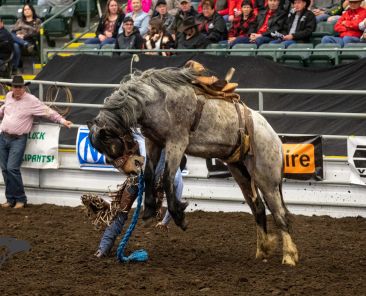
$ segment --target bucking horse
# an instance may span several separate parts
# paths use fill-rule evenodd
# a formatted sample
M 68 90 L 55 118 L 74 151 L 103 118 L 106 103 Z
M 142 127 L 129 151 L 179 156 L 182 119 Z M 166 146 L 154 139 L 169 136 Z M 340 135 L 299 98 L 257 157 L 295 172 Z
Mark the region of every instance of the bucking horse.
M 299 258 L 297 248 L 291 237 L 289 212 L 284 203 L 282 192 L 283 164 L 283 156 L 281 140 L 263 116 L 242 103 L 238 94 L 233 92 L 233 84 L 211 75 L 200 65 L 191 61 L 187 67 L 177 68 L 150 69 L 142 72 L 137 71 L 122 80 L 119 87 L 105 100 L 104 105 L 97 116 L 89 125 L 91 143 L 100 152 L 106 155 L 107 159 L 117 167 L 124 163 L 128 157 L 133 156 L 133 143 L 131 133 L 139 126 L 146 139 L 145 195 L 143 220 L 154 218 L 157 210 L 157 203 L 153 195 L 153 174 L 163 148 L 166 150 L 163 183 L 168 209 L 176 224 L 185 230 L 187 226 L 184 213 L 187 203 L 176 200 L 173 185 L 174 177 L 184 153 L 203 158 L 217 158 L 226 162 L 231 174 L 240 187 L 245 199 L 255 218 L 257 233 L 257 243 L 256 258 L 265 260 L 273 253 L 276 243 L 276 236 L 267 232 L 267 227 L 265 203 L 272 214 L 276 225 L 282 234 L 283 248 L 283 264 L 295 266 Z

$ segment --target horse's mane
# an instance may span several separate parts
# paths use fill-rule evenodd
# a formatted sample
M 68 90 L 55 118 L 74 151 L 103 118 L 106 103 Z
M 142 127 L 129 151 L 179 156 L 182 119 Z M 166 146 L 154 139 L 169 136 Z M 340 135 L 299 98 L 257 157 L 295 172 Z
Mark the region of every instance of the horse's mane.
M 98 117 L 109 125 L 120 126 L 127 128 L 133 128 L 137 126 L 137 121 L 142 111 L 142 106 L 157 99 L 166 97 L 177 96 L 177 90 L 182 88 L 182 86 L 190 86 L 192 81 L 199 75 L 193 70 L 189 68 L 176 68 L 170 67 L 161 69 L 150 69 L 142 72 L 137 70 L 132 74 L 127 76 L 122 80 L 118 89 L 113 92 L 110 96 L 105 99 L 104 106 Z M 191 88 L 186 87 L 183 91 L 182 96 Z

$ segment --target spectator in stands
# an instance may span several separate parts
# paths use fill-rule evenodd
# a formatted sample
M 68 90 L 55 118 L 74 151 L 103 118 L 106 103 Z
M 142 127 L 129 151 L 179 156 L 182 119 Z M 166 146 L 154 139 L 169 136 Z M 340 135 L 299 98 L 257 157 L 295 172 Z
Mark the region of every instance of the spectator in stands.
M 91 38 L 86 40 L 84 44 L 100 44 L 100 48 L 107 44 L 115 44 L 118 30 L 124 18 L 124 15 L 116 0 L 108 0 L 106 6 L 106 10 L 105 15 L 100 18 L 98 26 L 96 32 L 96 38 Z
M 361 42 L 366 42 L 366 18 L 361 22 L 359 24 L 359 28 L 362 32 L 363 31 L 362 35 L 360 39 Z
M 16 58 L 14 62 L 15 67 L 18 68 L 20 63 L 21 52 L 24 47 L 29 53 L 33 52 L 35 46 L 39 36 L 41 21 L 37 16 L 33 6 L 29 4 L 25 4 L 22 9 L 22 13 L 20 18 L 16 22 L 12 30 L 12 34 L 14 42 L 14 49 Z
M 268 0 L 268 9 L 259 11 L 257 18 L 257 33 L 252 33 L 249 38 L 251 43 L 256 43 L 258 47 L 263 44 L 275 40 L 272 36 L 275 32 L 279 32 L 282 30 L 285 20 L 286 22 L 287 13 L 283 10 L 279 8 L 280 2 L 279 0 Z
M 115 45 L 115 49 L 141 49 L 143 48 L 144 40 L 140 34 L 138 28 L 134 27 L 134 22 L 132 18 L 128 16 L 126 16 L 123 21 L 122 28 L 123 26 L 123 32 L 117 36 Z M 120 53 L 122 52 L 114 52 L 113 55 L 128 55 L 131 53 L 126 52 Z
M 180 49 L 202 49 L 206 48 L 209 43 L 210 43 L 206 36 L 199 32 L 198 28 L 198 24 L 193 16 L 190 16 L 185 18 L 179 28 L 180 33 L 177 42 L 177 48 Z
M 174 17 L 177 13 L 180 7 L 180 1 L 178 0 L 166 0 L 166 2 L 167 12 Z M 152 0 L 152 7 L 154 7 L 153 11 L 151 11 L 152 18 L 158 15 L 157 8 L 159 0 Z
M 235 18 L 238 18 L 242 13 L 242 5 L 243 1 L 241 0 L 228 0 L 229 6 L 229 16 L 228 20 L 229 22 L 233 22 Z M 263 0 L 250 0 L 251 4 L 253 8 L 253 14 L 257 16 L 260 10 L 266 10 L 265 1 Z
M 313 0 L 310 2 L 313 2 L 309 6 L 310 10 L 313 12 L 316 17 L 316 22 L 320 22 L 325 21 L 331 16 L 331 11 L 336 9 L 340 6 L 340 1 L 338 0 Z
M 193 8 L 191 4 L 191 0 L 180 0 L 180 8 L 175 16 L 175 19 L 172 28 L 173 33 L 173 37 L 177 40 L 178 40 L 181 33 L 179 29 L 182 24 L 184 19 L 191 16 L 191 17 L 196 18 L 197 16 L 197 11 Z
M 362 32 L 359 28 L 359 23 L 366 18 L 366 9 L 361 7 L 361 0 L 349 0 L 350 8 L 344 12 L 337 22 L 335 26 L 335 31 L 339 33 L 339 37 L 331 36 L 324 36 L 321 41 L 323 43 L 335 43 L 339 44 L 343 47 L 346 43 L 355 43 L 360 42 L 360 37 L 362 36 Z
M 162 20 L 164 26 L 167 32 L 171 33 L 169 34 L 173 33 L 172 29 L 173 29 L 174 20 L 174 16 L 169 13 L 168 12 L 167 8 L 167 4 L 166 0 L 158 0 L 155 8 L 156 14 L 152 19 L 158 19 Z
M 214 0 L 214 10 L 224 18 L 225 22 L 227 22 L 229 17 L 229 2 L 233 0 Z M 202 8 L 203 0 L 199 3 L 198 8 L 198 10 L 197 8 L 198 13 L 202 13 Z
M 150 19 L 150 17 L 147 13 L 142 10 L 142 5 L 141 0 L 132 0 L 131 4 L 132 6 L 132 11 L 126 14 L 128 15 L 125 15 L 133 18 L 134 22 L 134 26 L 138 28 L 140 32 L 141 36 L 143 36 L 148 32 L 148 28 Z M 119 31 L 119 33 L 121 33 L 123 28 L 121 27 Z
M 339 18 L 340 18 L 344 11 L 348 9 L 349 7 L 349 1 L 347 0 L 341 0 L 337 7 L 327 10 L 326 13 L 330 16 L 327 18 L 327 22 L 331 24 L 335 24 Z
M 224 40 L 227 40 L 227 29 L 226 24 L 222 16 L 215 11 L 214 6 L 214 0 L 203 0 L 202 5 L 202 13 L 197 16 L 197 19 L 200 24 L 199 27 L 199 31 L 206 36 L 210 43 L 217 43 Z
M 256 19 L 256 15 L 254 14 L 252 1 L 248 0 L 245 0 L 242 2 L 242 6 L 241 11 L 243 12 L 236 17 L 235 16 L 232 26 L 229 31 L 228 36 L 228 41 L 231 48 L 236 44 L 243 43 L 249 43 L 249 38 L 250 34 L 255 32 L 257 26 Z
M 8 32 L 4 25 L 2 18 L 0 16 L 0 68 L 0 72 L 2 72 L 5 70 L 5 66 L 4 62 L 10 58 L 12 53 L 14 55 L 18 54 L 14 51 L 14 45 L 13 38 L 10 32 Z M 20 59 L 17 57 L 13 57 L 13 72 L 16 72 L 17 70 L 16 66 L 15 61 Z M 5 77 L 8 78 L 10 77 Z
M 310 42 L 310 38 L 312 34 L 316 28 L 316 19 L 314 13 L 307 8 L 310 4 L 310 0 L 290 0 L 293 4 L 293 8 L 289 14 L 282 30 L 281 34 L 277 40 L 270 42 L 273 43 L 280 43 L 284 44 L 286 49 L 290 45 L 296 43 L 303 43 Z
M 28 135 L 32 127 L 34 117 L 43 116 L 54 122 L 59 123 L 70 129 L 72 123 L 66 120 L 58 113 L 43 103 L 36 97 L 26 92 L 24 80 L 21 76 L 14 76 L 12 82 L 12 91 L 8 92 L 5 98 L 5 102 L 0 109 L 0 117 L 2 121 L 0 125 L 0 165 L 5 183 L 5 193 L 7 202 L 1 205 L 4 208 L 22 208 L 26 205 L 27 199 L 24 189 L 20 168 L 23 158 Z
M 140 1 L 141 9 L 142 11 L 148 14 L 149 13 L 150 13 L 152 6 L 152 0 L 142 0 Z M 126 9 L 126 13 L 130 13 L 134 11 L 134 6 L 132 2 L 134 1 L 132 0 L 128 0 L 127 3 Z
M 167 32 L 165 28 L 161 19 L 157 18 L 152 18 L 149 24 L 149 32 L 144 37 L 145 44 L 143 48 L 155 50 L 160 49 L 173 49 L 175 46 L 175 42 L 171 34 Z M 169 52 L 146 52 L 146 54 L 157 55 L 169 56 L 172 54 Z

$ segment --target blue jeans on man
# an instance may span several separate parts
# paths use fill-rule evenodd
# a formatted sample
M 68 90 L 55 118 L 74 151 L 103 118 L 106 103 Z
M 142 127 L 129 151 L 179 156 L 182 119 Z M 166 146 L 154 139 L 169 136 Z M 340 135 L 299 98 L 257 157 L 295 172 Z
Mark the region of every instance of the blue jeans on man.
M 321 43 L 331 43 L 338 44 L 342 47 L 344 47 L 345 44 L 350 43 L 358 43 L 360 42 L 360 38 L 358 37 L 349 36 L 341 37 L 328 36 L 324 36 L 321 41 Z
M 115 44 L 116 40 L 115 38 L 107 38 L 102 42 L 98 39 L 100 38 L 94 37 L 96 38 L 90 38 L 84 41 L 86 42 L 83 43 L 88 44 L 100 44 L 99 48 L 101 48 L 105 45 L 108 44 Z
M 124 224 L 127 219 L 128 213 L 119 213 L 115 218 L 109 226 L 105 230 L 102 236 L 98 249 L 102 255 L 106 255 L 109 253 L 117 237 L 121 234 Z M 179 167 L 175 175 L 174 184 L 175 192 L 177 200 L 181 200 L 182 195 L 183 191 L 183 180 L 180 168 Z M 163 174 L 165 165 L 165 150 L 163 150 L 160 157 L 159 161 L 155 170 L 155 181 L 156 183 L 160 176 Z M 170 219 L 170 215 L 164 217 L 165 222 L 168 223 Z M 140 149 L 141 156 L 146 154 L 145 150 Z M 137 192 L 130 192 L 131 195 L 136 195 L 137 197 Z M 130 187 L 131 191 L 133 189 Z
M 1 132 L 0 137 L 0 166 L 2 170 L 3 177 L 5 186 L 5 195 L 8 203 L 13 205 L 17 202 L 26 203 L 27 199 L 25 194 L 24 187 L 21 174 L 20 167 L 22 163 L 27 140 L 27 134 L 17 137 L 13 136 L 9 136 Z

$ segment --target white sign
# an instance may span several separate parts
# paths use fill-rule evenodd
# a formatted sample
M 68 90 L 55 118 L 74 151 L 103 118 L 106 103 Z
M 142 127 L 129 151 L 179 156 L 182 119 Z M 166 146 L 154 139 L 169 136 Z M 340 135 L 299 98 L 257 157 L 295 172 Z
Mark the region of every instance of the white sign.
M 348 161 L 351 173 L 350 176 L 350 182 L 352 183 L 364 185 L 366 184 L 366 137 L 357 136 L 352 136 L 347 138 L 347 147 Z
M 58 148 L 59 142 L 59 138 L 60 126 L 53 124 L 35 124 L 32 129 L 28 135 L 27 143 L 25 151 L 23 160 L 22 167 L 30 168 L 43 169 L 55 169 L 59 168 Z

